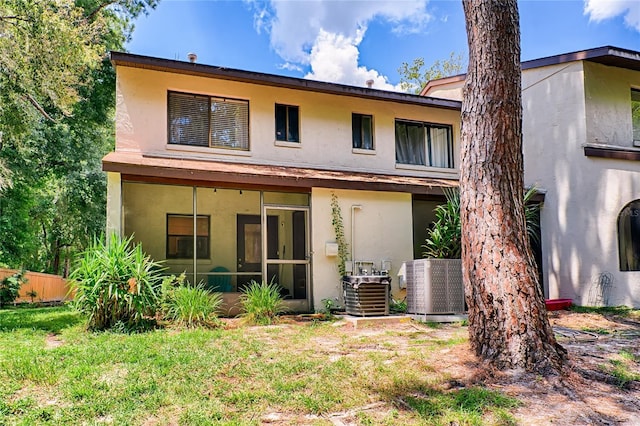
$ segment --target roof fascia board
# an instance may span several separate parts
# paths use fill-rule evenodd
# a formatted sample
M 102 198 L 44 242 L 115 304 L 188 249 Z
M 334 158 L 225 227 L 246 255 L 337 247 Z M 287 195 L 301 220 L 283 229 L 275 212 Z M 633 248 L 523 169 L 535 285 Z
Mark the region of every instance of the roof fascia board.
M 617 60 L 623 62 L 613 66 L 625 67 L 636 70 L 640 68 L 640 52 L 611 46 L 605 46 L 596 48 L 546 57 L 525 61 L 521 63 L 521 69 L 525 70 L 583 60 L 599 63 L 606 63 L 605 59 Z M 466 74 L 457 75 L 429 81 L 421 91 L 421 95 L 426 93 L 431 89 L 443 85 L 465 80 Z M 637 67 L 632 67 L 630 63 L 638 63 Z
M 116 66 L 122 66 L 147 69 L 164 72 L 169 72 L 248 83 L 300 90 L 391 102 L 454 110 L 461 110 L 461 102 L 449 100 L 396 92 L 365 88 L 298 78 L 281 76 L 214 66 L 180 61 L 157 58 L 120 52 L 110 52 L 111 62 Z
M 609 46 L 604 46 L 596 48 L 573 52 L 536 59 L 522 62 L 522 70 L 564 63 L 583 60 L 590 61 L 599 62 L 598 59 L 602 59 L 608 57 L 623 59 L 634 61 L 640 61 L 640 52 Z

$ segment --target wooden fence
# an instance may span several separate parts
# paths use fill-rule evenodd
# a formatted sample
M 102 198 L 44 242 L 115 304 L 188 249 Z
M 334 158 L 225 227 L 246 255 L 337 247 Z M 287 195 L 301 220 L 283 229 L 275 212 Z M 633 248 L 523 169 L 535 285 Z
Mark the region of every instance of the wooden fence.
M 26 272 L 25 277 L 27 281 L 21 288 L 16 303 L 27 302 L 32 302 L 32 297 L 27 294 L 34 290 L 36 294 L 33 298 L 33 302 L 44 303 L 65 301 L 69 299 L 68 294 L 69 288 L 66 281 L 62 276 L 33 272 Z M 19 271 L 8 269 L 0 268 L 0 280 L 6 277 L 14 274 Z

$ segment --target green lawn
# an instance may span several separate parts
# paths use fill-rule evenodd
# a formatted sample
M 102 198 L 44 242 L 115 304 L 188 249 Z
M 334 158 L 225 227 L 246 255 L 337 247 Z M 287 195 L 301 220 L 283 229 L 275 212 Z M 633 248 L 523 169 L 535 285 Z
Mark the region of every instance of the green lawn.
M 417 324 L 409 331 L 386 331 L 356 334 L 354 330 L 331 323 L 300 324 L 208 330 L 186 330 L 166 329 L 137 334 L 93 333 L 85 331 L 83 319 L 67 308 L 0 309 L 0 424 L 77 424 L 152 425 L 261 424 L 265 419 L 276 419 L 282 424 L 330 424 L 331 414 L 353 412 L 352 421 L 362 424 L 509 424 L 513 422 L 510 413 L 518 403 L 513 399 L 482 388 L 469 387 L 456 390 L 444 390 L 443 384 L 451 380 L 452 375 L 436 371 L 429 360 L 442 357 L 443 348 L 454 348 L 465 344 L 466 329 L 456 325 L 446 340 L 430 335 L 440 330 Z

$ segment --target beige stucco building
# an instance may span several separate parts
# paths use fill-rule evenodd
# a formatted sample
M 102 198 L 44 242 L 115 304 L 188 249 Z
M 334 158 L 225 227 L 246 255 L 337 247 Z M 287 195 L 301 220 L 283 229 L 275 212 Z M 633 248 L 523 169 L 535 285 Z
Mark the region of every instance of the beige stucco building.
M 541 215 L 543 272 L 546 296 L 552 298 L 570 298 L 579 305 L 625 305 L 640 308 L 640 53 L 610 46 L 524 62 L 522 66 L 523 138 L 526 185 L 535 185 L 546 193 Z M 423 90 L 423 95 L 461 100 L 464 75 L 430 82 Z
M 277 280 L 291 310 L 306 311 L 322 308 L 323 299 L 339 297 L 340 289 L 331 200 L 333 195 L 337 196 L 352 261 L 371 261 L 376 268 L 389 267 L 393 278 L 403 262 L 418 256 L 434 207 L 442 197 L 442 187 L 458 186 L 460 102 L 209 66 L 113 52 L 111 58 L 117 72 L 116 149 L 102 160 L 108 176 L 108 231 L 133 236 L 153 259 L 163 260 L 171 273 L 186 272 L 190 282 L 202 282 L 226 295 L 231 302 L 249 280 Z M 392 281 L 392 292 L 399 293 L 398 281 Z

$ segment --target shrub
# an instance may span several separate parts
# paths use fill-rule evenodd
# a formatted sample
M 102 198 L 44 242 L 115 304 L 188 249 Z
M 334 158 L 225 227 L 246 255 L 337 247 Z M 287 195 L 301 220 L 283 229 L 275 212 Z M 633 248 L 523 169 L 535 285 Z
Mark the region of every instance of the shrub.
M 446 203 L 436 207 L 435 212 L 436 220 L 428 231 L 427 236 L 425 240 L 423 256 L 426 257 L 450 259 L 460 258 L 461 252 L 461 233 L 460 210 L 460 198 L 458 190 L 449 189 L 445 189 Z
M 270 284 L 263 281 L 260 283 L 252 280 L 244 290 L 240 298 L 244 317 L 250 324 L 265 325 L 272 324 L 278 315 L 286 311 L 280 291 L 280 286 L 272 281 Z
M 24 276 L 26 271 L 22 270 L 17 272 L 12 275 L 6 277 L 0 281 L 0 309 L 6 304 L 13 303 L 19 295 L 19 291 L 22 285 L 26 283 L 27 281 Z
M 424 250 L 423 257 L 447 259 L 461 258 L 461 232 L 460 209 L 460 195 L 458 191 L 453 189 L 445 189 L 446 203 L 436 207 L 435 212 L 436 219 L 427 232 L 425 244 L 421 246 Z M 523 199 L 527 233 L 531 242 L 540 244 L 539 234 L 540 230 L 540 205 L 532 201 L 537 192 L 537 187 L 531 187 L 525 192 Z
M 163 300 L 162 305 L 164 318 L 177 324 L 188 327 L 207 326 L 215 325 L 215 321 L 217 318 L 216 312 L 222 302 L 222 293 L 211 293 L 205 289 L 203 283 L 195 286 L 183 285 L 184 281 L 184 274 L 177 278 L 173 276 L 163 282 Z M 174 283 L 178 284 L 176 287 Z
M 407 303 L 406 298 L 402 300 L 398 300 L 392 299 L 389 305 L 389 311 L 392 313 L 406 313 L 407 311 Z
M 132 330 L 141 325 L 145 316 L 154 314 L 158 306 L 158 292 L 162 277 L 161 273 L 163 269 L 160 264 L 144 254 L 141 245 L 132 243 L 132 237 L 122 239 L 114 233 L 107 243 L 104 238 L 96 239 L 81 256 L 70 276 L 71 292 L 75 294 L 72 304 L 76 309 L 88 316 L 88 328 L 94 330 L 102 330 L 115 328 Z

